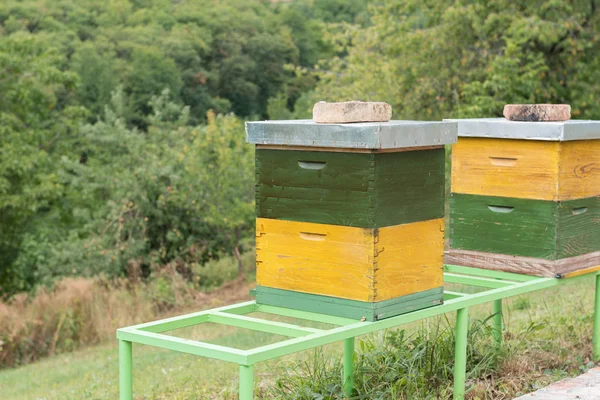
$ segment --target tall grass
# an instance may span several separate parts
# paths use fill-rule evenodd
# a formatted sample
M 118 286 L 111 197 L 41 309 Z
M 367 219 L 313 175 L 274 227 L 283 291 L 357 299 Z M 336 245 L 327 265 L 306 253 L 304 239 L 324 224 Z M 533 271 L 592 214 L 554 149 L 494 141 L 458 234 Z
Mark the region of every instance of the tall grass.
M 233 258 L 224 258 L 192 269 L 187 276 L 181 275 L 177 265 L 167 265 L 158 271 L 153 272 L 152 279 L 145 281 L 136 276 L 118 279 L 90 278 L 67 278 L 57 282 L 53 288 L 41 287 L 35 293 L 18 295 L 8 303 L 0 302 L 0 367 L 16 366 L 28 363 L 45 356 L 71 351 L 85 345 L 96 344 L 106 340 L 113 339 L 117 328 L 150 320 L 192 308 L 202 308 L 213 306 L 216 299 L 205 291 L 221 286 L 227 280 L 235 278 L 238 271 L 238 262 Z M 253 265 L 254 253 L 243 254 L 244 265 Z M 248 296 L 242 282 L 238 295 L 243 297 Z
M 497 351 L 492 342 L 491 317 L 472 321 L 469 326 L 467 345 L 467 399 L 477 400 L 490 399 L 509 399 L 536 389 L 555 380 L 582 372 L 592 367 L 589 322 L 589 317 L 574 318 L 566 314 L 563 318 L 545 318 L 520 326 L 518 330 L 505 331 L 503 347 Z M 350 399 L 403 400 L 452 399 L 455 337 L 453 324 L 443 316 L 423 322 L 411 330 L 391 330 L 359 338 L 355 355 L 354 394 Z M 311 357 L 299 362 L 292 363 L 268 390 L 264 390 L 261 399 L 328 400 L 344 398 L 342 384 L 343 364 L 339 357 L 319 350 L 314 350 Z M 510 308 L 523 311 L 523 301 L 518 301 Z
M 454 348 L 455 340 L 454 329 L 442 318 L 420 326 L 412 334 L 405 330 L 392 330 L 358 340 L 354 372 L 355 391 L 353 399 L 441 399 L 451 397 L 454 360 Z M 312 358 L 292 366 L 285 375 L 279 378 L 267 398 L 307 400 L 344 399 L 342 384 L 343 366 L 340 360 L 328 359 L 321 351 L 317 350 Z M 478 321 L 471 325 L 468 334 L 467 379 L 475 379 L 489 374 L 497 368 L 500 359 L 499 354 L 490 350 L 490 328 L 485 321 Z

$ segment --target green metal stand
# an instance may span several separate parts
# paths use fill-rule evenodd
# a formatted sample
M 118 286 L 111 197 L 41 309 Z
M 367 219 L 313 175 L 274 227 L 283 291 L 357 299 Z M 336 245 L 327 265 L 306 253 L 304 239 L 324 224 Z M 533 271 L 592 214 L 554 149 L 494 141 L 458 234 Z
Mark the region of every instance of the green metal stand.
M 493 336 L 495 348 L 498 352 L 502 345 L 502 327 L 503 323 L 502 319 L 502 299 L 498 299 L 493 302 Z
M 468 308 L 463 308 L 458 310 L 457 311 L 456 318 L 455 353 L 454 378 L 454 391 L 453 396 L 454 400 L 463 400 L 465 393 L 466 370 L 467 356 L 468 317 Z
M 132 343 L 128 341 L 119 340 L 119 374 L 120 396 L 120 400 L 133 400 L 132 379 Z
M 344 360 L 343 387 L 344 395 L 347 397 L 351 397 L 353 393 L 354 377 L 354 337 L 344 340 Z
M 593 337 L 593 361 L 600 361 L 600 275 L 596 275 L 595 290 L 595 303 L 594 314 Z
M 444 291 L 444 304 L 373 322 L 338 317 L 260 304 L 252 301 L 124 328 L 118 329 L 120 369 L 120 400 L 132 400 L 132 343 L 144 344 L 179 352 L 236 363 L 240 366 L 239 400 L 249 400 L 253 399 L 254 375 L 253 366 L 257 363 L 338 341 L 344 341 L 344 360 L 343 387 L 345 396 L 353 395 L 353 371 L 354 337 L 398 326 L 457 310 L 454 385 L 454 399 L 463 399 L 465 394 L 466 358 L 468 323 L 468 307 L 493 301 L 493 332 L 495 345 L 500 347 L 502 339 L 502 299 L 538 290 L 552 288 L 585 277 L 596 276 L 596 282 L 593 349 L 594 360 L 600 358 L 600 271 L 578 271 L 579 275 L 566 278 L 545 278 L 459 266 L 445 265 L 444 282 L 474 286 L 486 289 L 473 294 L 454 291 Z M 208 322 L 226 325 L 286 336 L 287 340 L 247 350 L 243 350 L 170 336 L 160 333 Z M 330 324 L 336 327 L 329 329 L 317 329 L 300 325 L 279 322 L 247 316 L 253 312 L 258 312 Z
M 254 384 L 254 369 L 252 365 L 246 366 L 242 364 L 239 368 L 239 400 L 253 400 Z

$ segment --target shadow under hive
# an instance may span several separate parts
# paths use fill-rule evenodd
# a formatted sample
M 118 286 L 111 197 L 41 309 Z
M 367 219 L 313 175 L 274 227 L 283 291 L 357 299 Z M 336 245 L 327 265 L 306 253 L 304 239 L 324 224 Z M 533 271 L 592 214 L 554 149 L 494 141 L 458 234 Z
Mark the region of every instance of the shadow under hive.
M 600 266 L 600 121 L 530 122 L 517 122 L 498 119 L 452 120 L 458 121 L 459 141 L 453 148 L 452 161 L 452 192 L 450 200 L 450 248 L 446 255 L 446 263 L 549 277 Z
M 391 121 L 383 123 L 317 124 L 312 121 L 290 121 L 250 122 L 246 126 L 248 142 L 256 144 L 256 209 L 257 277 L 256 300 L 258 304 L 266 304 L 371 321 L 393 316 L 442 303 L 442 290 L 445 145 L 456 141 L 456 123 L 446 122 Z

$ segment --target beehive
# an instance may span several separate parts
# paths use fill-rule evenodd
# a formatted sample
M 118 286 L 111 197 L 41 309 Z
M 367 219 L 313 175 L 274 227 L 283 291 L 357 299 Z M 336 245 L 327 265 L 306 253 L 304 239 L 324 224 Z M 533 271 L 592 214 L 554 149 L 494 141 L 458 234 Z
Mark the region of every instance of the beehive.
M 453 148 L 450 211 L 450 248 L 446 255 L 446 263 L 551 277 L 579 270 L 600 266 L 600 121 L 530 122 L 509 121 L 503 119 L 488 119 L 458 120 L 459 140 Z
M 260 303 L 372 321 L 442 303 L 442 289 L 445 144 L 456 142 L 456 123 L 395 121 L 381 123 L 319 124 L 309 121 L 292 121 L 249 122 L 246 127 L 248 141 L 256 145 L 256 207 L 257 275 L 256 302 Z

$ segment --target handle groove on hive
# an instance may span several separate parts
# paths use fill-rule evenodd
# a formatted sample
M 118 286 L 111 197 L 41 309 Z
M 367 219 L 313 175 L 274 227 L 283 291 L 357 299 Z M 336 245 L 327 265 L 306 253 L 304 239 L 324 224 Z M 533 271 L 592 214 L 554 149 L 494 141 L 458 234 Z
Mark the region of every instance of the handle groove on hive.
M 490 156 L 489 158 L 492 165 L 497 166 L 511 167 L 516 165 L 517 161 L 517 158 L 501 157 L 494 157 Z
M 494 212 L 499 213 L 509 213 L 513 211 L 514 209 L 514 207 L 506 206 L 502 206 L 488 205 L 488 209 Z
M 323 241 L 325 240 L 327 235 L 326 234 L 316 233 L 304 232 L 300 232 L 299 234 L 301 238 L 305 240 L 318 241 Z
M 298 161 L 298 165 L 303 169 L 312 170 L 320 170 L 326 167 L 326 162 L 318 161 Z
M 575 215 L 579 215 L 583 214 L 587 212 L 588 208 L 584 206 L 584 207 L 573 208 L 572 210 L 572 214 Z

